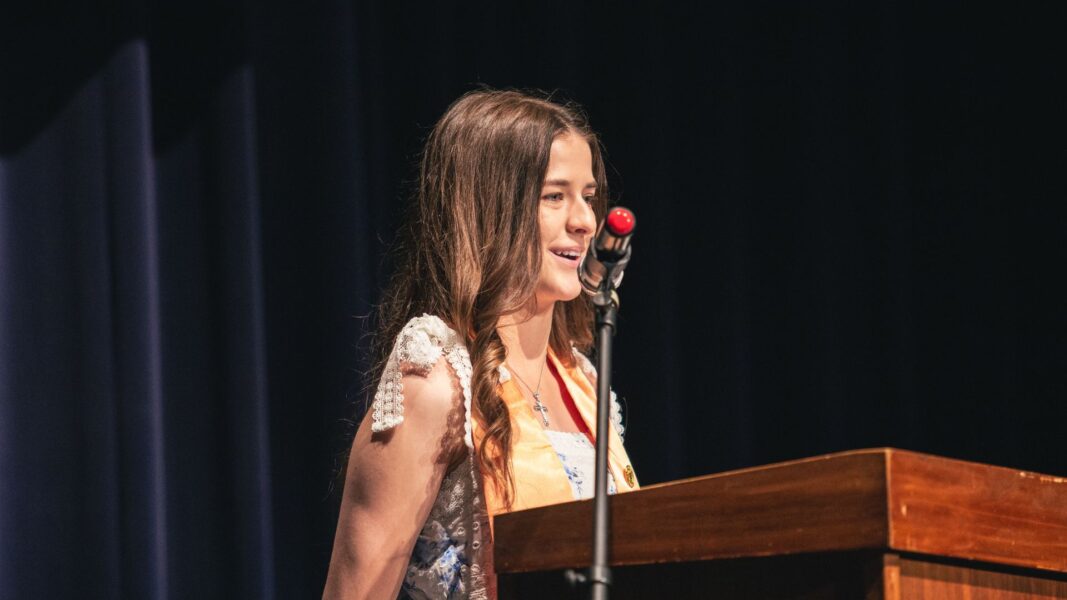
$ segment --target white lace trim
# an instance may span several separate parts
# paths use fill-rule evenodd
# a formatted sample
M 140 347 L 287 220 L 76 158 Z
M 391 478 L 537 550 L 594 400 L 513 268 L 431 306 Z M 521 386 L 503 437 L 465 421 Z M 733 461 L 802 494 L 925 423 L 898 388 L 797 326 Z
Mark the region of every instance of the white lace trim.
M 611 389 L 610 396 L 610 417 L 613 425 L 620 438 L 624 437 L 625 428 L 622 421 L 621 407 L 618 401 L 615 391 Z M 585 374 L 593 385 L 596 386 L 597 376 L 597 371 L 589 359 L 577 349 L 573 349 L 573 353 L 578 363 L 579 367 Z
M 483 541 L 484 533 L 489 527 L 489 518 L 481 488 L 481 476 L 476 463 L 472 448 L 469 460 L 472 491 L 471 547 L 473 552 L 471 557 L 470 572 L 471 582 L 469 600 L 489 600 L 490 596 L 495 597 L 495 581 L 491 582 L 487 580 L 486 571 L 492 571 L 493 558 L 491 548 L 483 549 Z
M 595 448 L 584 433 L 549 430 L 544 430 L 553 448 L 560 460 L 570 483 L 573 495 L 576 500 L 593 498 L 595 489 Z M 613 495 L 617 492 L 613 476 L 608 472 L 608 493 Z
M 465 412 L 464 437 L 467 447 L 473 449 L 471 422 L 471 364 L 468 352 L 457 334 L 438 317 L 424 314 L 409 321 L 399 334 L 386 365 L 372 404 L 372 432 L 382 432 L 397 426 L 403 422 L 404 404 L 402 377 L 405 373 L 413 372 L 425 376 L 443 355 L 447 359 L 458 380 L 463 394 Z

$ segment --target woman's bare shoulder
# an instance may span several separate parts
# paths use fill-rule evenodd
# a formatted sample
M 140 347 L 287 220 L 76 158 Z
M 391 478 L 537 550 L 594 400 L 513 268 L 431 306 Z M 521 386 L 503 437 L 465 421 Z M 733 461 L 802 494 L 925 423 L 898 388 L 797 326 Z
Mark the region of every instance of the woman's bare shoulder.
M 374 431 L 367 417 L 359 427 L 353 444 L 350 464 L 358 469 L 371 486 L 375 480 L 393 480 L 392 474 L 410 473 L 414 465 L 449 464 L 463 448 L 463 430 L 464 406 L 460 389 L 444 358 L 440 358 L 430 369 L 405 374 L 400 378 L 404 399 L 403 424 L 381 431 Z M 438 478 L 444 473 L 436 473 Z
M 402 376 L 400 381 L 405 401 L 405 417 L 413 423 L 427 425 L 438 422 L 463 405 L 461 388 L 446 359 L 441 356 L 429 369 L 401 367 Z

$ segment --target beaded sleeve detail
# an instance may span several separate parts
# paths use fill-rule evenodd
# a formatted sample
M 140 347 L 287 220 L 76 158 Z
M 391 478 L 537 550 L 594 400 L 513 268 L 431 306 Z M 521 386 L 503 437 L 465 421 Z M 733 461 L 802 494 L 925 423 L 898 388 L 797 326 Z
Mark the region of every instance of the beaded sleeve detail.
M 471 385 L 472 367 L 469 354 L 460 336 L 437 317 L 425 314 L 409 321 L 398 335 L 384 370 L 372 404 L 372 432 L 382 432 L 398 426 L 404 421 L 403 376 L 411 374 L 426 376 L 442 357 L 447 362 L 462 393 L 465 411 L 464 438 L 468 451 L 467 458 L 446 475 L 430 513 L 412 551 L 401 595 L 408 598 L 486 600 L 495 596 L 495 580 L 486 575 L 492 573 L 491 543 L 488 538 L 489 520 L 481 488 L 482 478 L 474 456 L 471 414 Z
M 612 424 L 620 438 L 624 438 L 625 427 L 624 426 L 621 412 L 621 408 L 614 390 L 611 390 L 610 395 L 611 402 L 610 407 L 610 415 Z M 597 377 L 597 371 L 589 359 L 583 354 L 574 348 L 573 353 L 580 368 L 594 386 L 596 385 Z
M 473 448 L 471 425 L 471 375 L 472 369 L 469 355 L 459 336 L 438 317 L 424 314 L 409 321 L 398 336 L 384 370 L 372 404 L 372 432 L 382 432 L 398 426 L 404 419 L 404 402 L 402 376 L 413 373 L 425 376 L 443 355 L 458 379 L 463 396 L 465 411 L 465 442 L 468 448 Z

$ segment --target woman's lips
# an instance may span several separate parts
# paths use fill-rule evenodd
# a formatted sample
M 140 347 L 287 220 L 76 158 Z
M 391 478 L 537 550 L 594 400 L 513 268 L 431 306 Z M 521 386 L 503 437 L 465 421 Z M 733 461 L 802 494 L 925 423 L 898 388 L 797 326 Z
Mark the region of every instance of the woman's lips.
M 570 267 L 577 267 L 580 263 L 582 256 L 580 253 L 572 258 L 558 254 L 554 251 L 549 250 L 549 253 L 563 264 L 564 264 Z

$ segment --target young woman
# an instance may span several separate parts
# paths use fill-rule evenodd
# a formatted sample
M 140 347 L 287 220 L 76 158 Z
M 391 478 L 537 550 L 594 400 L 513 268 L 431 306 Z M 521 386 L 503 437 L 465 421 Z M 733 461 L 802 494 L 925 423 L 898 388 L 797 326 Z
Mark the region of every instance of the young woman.
M 358 429 L 350 454 L 339 520 L 324 598 L 494 598 L 491 517 L 503 512 L 590 497 L 593 490 L 593 433 L 595 429 L 595 372 L 583 353 L 592 343 L 593 310 L 582 291 L 576 271 L 607 205 L 605 171 L 597 139 L 578 110 L 517 91 L 476 91 L 459 98 L 434 127 L 423 152 L 415 210 L 399 237 L 399 268 L 384 296 L 375 343 L 378 360 L 373 374 L 379 383 L 370 412 Z M 638 484 L 621 441 L 621 419 L 613 402 L 609 487 L 627 492 Z

